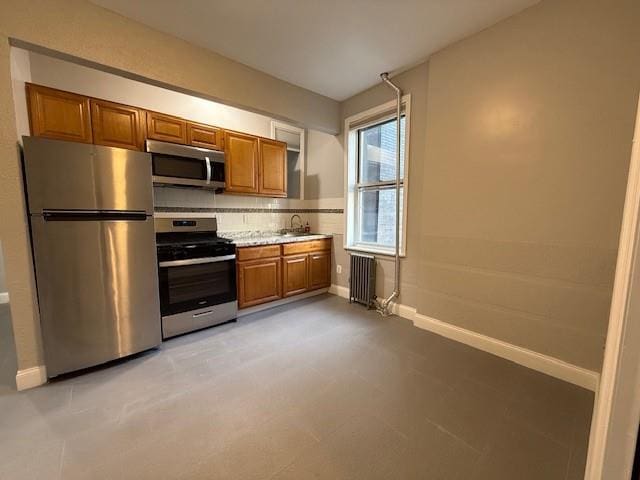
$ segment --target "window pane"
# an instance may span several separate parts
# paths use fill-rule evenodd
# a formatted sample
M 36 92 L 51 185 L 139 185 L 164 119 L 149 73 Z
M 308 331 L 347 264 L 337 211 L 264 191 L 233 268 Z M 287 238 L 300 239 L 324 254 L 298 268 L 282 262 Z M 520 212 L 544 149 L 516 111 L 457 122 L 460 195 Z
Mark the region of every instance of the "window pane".
M 395 248 L 395 188 L 385 188 L 383 189 L 374 189 L 360 190 L 358 195 L 359 215 L 358 243 L 373 243 L 388 248 Z M 402 218 L 403 210 L 403 187 L 400 190 L 400 218 Z M 400 235 L 402 235 L 402 221 L 400 224 Z
M 369 183 L 395 180 L 396 152 L 396 129 L 397 121 L 393 119 L 376 125 L 359 130 L 360 149 L 359 156 L 359 183 Z M 401 178 L 404 178 L 404 157 L 405 117 L 401 116 Z

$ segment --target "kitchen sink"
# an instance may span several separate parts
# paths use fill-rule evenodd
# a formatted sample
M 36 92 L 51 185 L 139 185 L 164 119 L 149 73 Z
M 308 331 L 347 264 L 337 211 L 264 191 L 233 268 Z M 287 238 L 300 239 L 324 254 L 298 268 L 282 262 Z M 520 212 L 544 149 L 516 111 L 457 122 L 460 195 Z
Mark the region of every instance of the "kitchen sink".
M 314 235 L 312 233 L 302 232 L 287 232 L 279 234 L 284 237 L 298 237 Z

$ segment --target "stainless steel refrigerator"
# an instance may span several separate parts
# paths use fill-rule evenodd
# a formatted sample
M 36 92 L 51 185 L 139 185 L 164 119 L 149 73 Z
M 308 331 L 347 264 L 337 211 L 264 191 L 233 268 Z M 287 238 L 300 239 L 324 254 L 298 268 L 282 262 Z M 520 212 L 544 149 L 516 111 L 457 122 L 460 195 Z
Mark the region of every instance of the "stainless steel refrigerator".
M 50 377 L 103 363 L 157 346 L 161 341 L 161 323 L 153 214 L 153 201 L 151 159 L 148 153 L 34 137 L 24 137 L 24 165 L 40 313 L 47 372 Z

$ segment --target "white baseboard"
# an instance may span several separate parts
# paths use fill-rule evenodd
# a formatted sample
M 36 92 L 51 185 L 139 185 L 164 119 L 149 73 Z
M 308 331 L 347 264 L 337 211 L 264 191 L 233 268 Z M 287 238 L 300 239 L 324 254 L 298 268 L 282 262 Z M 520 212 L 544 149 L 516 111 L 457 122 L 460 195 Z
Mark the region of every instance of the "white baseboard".
M 4 304 L 9 303 L 9 293 L 7 292 L 0 292 L 0 304 Z
M 596 372 L 580 367 L 547 355 L 540 353 L 459 327 L 419 314 L 415 313 L 414 325 L 424 329 L 506 359 L 518 364 L 593 391 L 597 390 L 600 375 Z
M 599 373 L 595 372 L 531 350 L 490 337 L 417 313 L 415 308 L 400 304 L 394 304 L 392 313 L 412 321 L 415 326 L 492 354 L 529 368 L 593 391 L 597 391 L 600 377 Z M 348 288 L 335 285 L 332 285 L 328 292 L 348 299 Z
M 18 371 L 16 375 L 16 386 L 18 391 L 20 391 L 36 387 L 44 384 L 47 382 L 46 367 L 42 365 Z
M 332 284 L 329 289 L 329 293 L 336 295 L 343 298 L 349 298 L 349 288 L 347 287 L 341 286 L 334 284 Z
M 252 307 L 242 309 L 238 310 L 237 318 L 239 318 L 250 314 L 259 312 L 307 298 L 323 294 L 328 292 L 331 293 L 329 288 L 324 288 L 315 290 L 279 300 L 270 302 Z
M 392 311 L 394 314 L 401 317 L 412 321 L 415 326 L 416 313 L 416 309 L 402 304 L 393 304 Z

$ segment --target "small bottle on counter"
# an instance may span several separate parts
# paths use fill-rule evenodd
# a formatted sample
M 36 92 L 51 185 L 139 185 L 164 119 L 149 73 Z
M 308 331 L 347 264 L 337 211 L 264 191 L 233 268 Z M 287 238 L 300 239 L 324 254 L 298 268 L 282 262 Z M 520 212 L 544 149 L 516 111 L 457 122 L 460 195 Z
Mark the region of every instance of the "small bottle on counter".
M 308 221 L 307 221 L 304 229 L 305 231 L 305 233 L 310 233 L 310 226 Z

